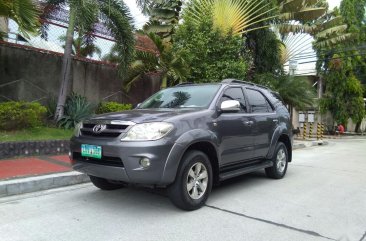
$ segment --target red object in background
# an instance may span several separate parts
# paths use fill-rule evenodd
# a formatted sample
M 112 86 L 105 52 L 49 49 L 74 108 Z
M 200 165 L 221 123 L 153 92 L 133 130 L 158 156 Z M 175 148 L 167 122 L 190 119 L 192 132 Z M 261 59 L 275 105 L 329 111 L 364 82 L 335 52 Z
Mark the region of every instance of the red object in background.
M 339 126 L 338 124 L 338 129 L 339 133 L 343 134 L 345 130 L 343 125 L 341 123 Z

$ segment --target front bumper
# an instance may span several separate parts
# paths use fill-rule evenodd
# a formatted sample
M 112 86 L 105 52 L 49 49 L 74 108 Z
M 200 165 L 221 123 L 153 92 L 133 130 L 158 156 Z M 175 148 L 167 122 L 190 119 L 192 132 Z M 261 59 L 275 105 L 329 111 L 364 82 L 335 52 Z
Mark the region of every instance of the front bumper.
M 99 138 L 81 137 L 74 137 L 71 139 L 70 146 L 72 165 L 75 170 L 90 175 L 113 180 L 122 181 L 128 183 L 155 185 L 166 185 L 174 182 L 175 173 L 168 173 L 177 169 L 180 158 L 180 153 L 184 150 L 181 146 L 169 140 L 163 139 L 155 141 L 127 142 L 122 142 L 118 139 L 110 140 Z M 96 159 L 81 157 L 81 144 L 98 145 L 102 147 L 102 159 Z M 139 161 L 145 157 L 149 158 L 151 165 L 146 169 L 140 166 Z

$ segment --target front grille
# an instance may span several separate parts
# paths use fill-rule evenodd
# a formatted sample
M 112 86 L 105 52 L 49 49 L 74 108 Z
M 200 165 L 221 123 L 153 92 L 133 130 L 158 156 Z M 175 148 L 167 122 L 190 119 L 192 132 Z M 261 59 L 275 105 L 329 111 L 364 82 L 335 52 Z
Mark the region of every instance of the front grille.
M 98 124 L 88 123 L 83 123 L 83 127 L 81 129 L 81 135 L 84 136 L 102 137 L 107 138 L 115 138 L 119 136 L 127 129 L 129 125 L 113 124 L 106 124 L 106 129 L 99 133 L 95 133 L 93 130 L 93 128 Z
M 82 154 L 78 152 L 73 152 L 73 159 L 76 161 L 80 161 L 93 164 L 109 166 L 122 167 L 124 167 L 122 160 L 120 158 L 116 157 L 102 156 L 102 158 L 100 159 L 89 157 L 85 157 L 80 155 Z

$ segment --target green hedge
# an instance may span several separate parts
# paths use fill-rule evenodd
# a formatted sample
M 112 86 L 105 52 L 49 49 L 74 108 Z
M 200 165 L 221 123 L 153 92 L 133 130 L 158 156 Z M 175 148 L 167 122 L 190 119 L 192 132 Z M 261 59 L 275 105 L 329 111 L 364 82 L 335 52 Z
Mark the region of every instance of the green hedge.
M 132 105 L 130 104 L 122 104 L 115 102 L 101 102 L 98 107 L 96 111 L 96 114 L 99 114 L 113 112 L 118 112 L 126 110 L 128 110 L 132 109 Z
M 16 130 L 35 127 L 42 126 L 43 122 L 45 119 L 47 111 L 45 107 L 38 103 L 34 102 L 19 102 L 12 101 L 8 102 L 4 102 L 0 103 L 0 130 Z

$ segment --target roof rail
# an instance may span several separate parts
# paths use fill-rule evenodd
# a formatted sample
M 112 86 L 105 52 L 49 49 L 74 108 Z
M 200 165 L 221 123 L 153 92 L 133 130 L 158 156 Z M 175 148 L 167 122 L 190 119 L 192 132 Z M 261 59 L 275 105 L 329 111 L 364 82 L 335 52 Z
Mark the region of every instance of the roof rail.
M 184 83 L 180 83 L 174 86 L 181 86 L 186 85 L 195 84 L 192 82 L 182 82 Z
M 232 83 L 245 84 L 258 87 L 262 88 L 269 89 L 268 87 L 250 82 L 240 80 L 232 79 L 224 79 L 224 80 L 220 82 L 222 83 Z

